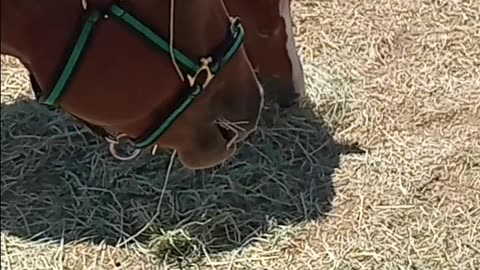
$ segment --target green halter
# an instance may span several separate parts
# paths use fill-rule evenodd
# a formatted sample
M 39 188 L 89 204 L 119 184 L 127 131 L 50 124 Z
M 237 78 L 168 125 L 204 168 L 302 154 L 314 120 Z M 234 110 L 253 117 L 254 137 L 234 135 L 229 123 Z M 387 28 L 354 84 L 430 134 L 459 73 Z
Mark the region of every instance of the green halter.
M 207 58 L 200 59 L 200 63 L 189 58 L 179 51 L 173 48 L 173 54 L 181 69 L 185 72 L 189 83 L 188 87 L 192 90 L 190 94 L 159 127 L 154 130 L 144 137 L 132 142 L 137 149 L 148 147 L 155 143 L 194 101 L 197 96 L 203 91 L 208 84 L 221 69 L 223 65 L 229 62 L 238 51 L 244 40 L 244 31 L 238 19 L 231 20 L 230 28 L 226 39 L 219 50 Z M 56 105 L 67 90 L 69 82 L 73 76 L 86 49 L 87 44 L 90 39 L 97 24 L 102 15 L 98 10 L 94 10 L 86 21 L 68 60 L 52 91 L 45 98 L 40 101 L 43 104 L 51 107 Z M 112 5 L 110 9 L 106 15 L 117 19 L 125 24 L 152 43 L 156 48 L 166 53 L 171 54 L 168 41 L 155 33 L 142 23 L 117 5 Z M 202 82 L 197 82 L 198 76 L 203 72 L 207 72 L 207 78 Z

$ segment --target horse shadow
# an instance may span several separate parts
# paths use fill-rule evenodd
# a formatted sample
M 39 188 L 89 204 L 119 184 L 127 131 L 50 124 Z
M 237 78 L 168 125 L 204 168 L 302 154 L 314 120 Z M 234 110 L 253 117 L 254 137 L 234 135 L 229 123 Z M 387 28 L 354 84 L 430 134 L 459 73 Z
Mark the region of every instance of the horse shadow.
M 212 254 L 236 249 L 280 225 L 291 225 L 306 221 L 318 220 L 331 210 L 335 191 L 332 178 L 339 165 L 341 155 L 362 152 L 357 146 L 337 144 L 322 121 L 315 116 L 310 106 L 281 109 L 272 104 L 264 110 L 258 131 L 241 146 L 235 158 L 223 167 L 202 171 L 188 171 L 176 160 L 164 191 L 166 169 L 170 158 L 168 152 L 153 156 L 147 153 L 135 161 L 119 162 L 111 157 L 105 143 L 64 114 L 46 110 L 32 101 L 22 101 L 12 105 L 2 105 L 1 154 L 1 227 L 2 232 L 30 240 L 40 239 L 51 240 L 63 239 L 64 243 L 80 241 L 106 242 L 114 246 L 128 238 L 150 246 L 160 256 L 168 251 L 170 255 L 187 256 L 199 250 L 197 243 Z M 176 248 L 168 246 L 173 238 Z M 166 236 L 170 241 L 163 241 Z

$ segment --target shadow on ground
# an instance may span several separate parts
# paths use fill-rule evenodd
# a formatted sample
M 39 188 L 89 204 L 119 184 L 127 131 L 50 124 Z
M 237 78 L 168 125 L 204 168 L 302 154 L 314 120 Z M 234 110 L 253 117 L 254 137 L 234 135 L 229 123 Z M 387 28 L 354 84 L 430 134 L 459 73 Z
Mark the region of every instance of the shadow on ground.
M 184 169 L 176 162 L 161 204 L 158 204 L 164 183 L 166 169 L 170 156 L 166 152 L 154 157 L 146 153 L 138 160 L 130 162 L 117 162 L 111 158 L 104 143 L 63 115 L 49 111 L 32 102 L 23 101 L 13 105 L 2 105 L 1 154 L 1 228 L 3 232 L 29 239 L 64 239 L 65 243 L 81 239 L 99 242 L 104 240 L 113 245 L 133 235 L 155 217 L 152 225 L 136 240 L 151 245 L 152 249 L 162 253 L 170 247 L 160 240 L 164 237 L 177 239 L 175 251 L 182 256 L 191 251 L 190 241 L 201 243 L 207 250 L 214 253 L 232 250 L 239 247 L 251 238 L 256 237 L 278 225 L 295 223 L 320 218 L 332 208 L 330 202 L 335 194 L 332 182 L 332 175 L 339 164 L 340 155 L 360 151 L 355 147 L 336 144 L 329 133 L 308 109 L 281 109 L 272 106 L 264 112 L 260 130 L 241 149 L 235 160 L 220 169 L 198 172 L 192 172 Z

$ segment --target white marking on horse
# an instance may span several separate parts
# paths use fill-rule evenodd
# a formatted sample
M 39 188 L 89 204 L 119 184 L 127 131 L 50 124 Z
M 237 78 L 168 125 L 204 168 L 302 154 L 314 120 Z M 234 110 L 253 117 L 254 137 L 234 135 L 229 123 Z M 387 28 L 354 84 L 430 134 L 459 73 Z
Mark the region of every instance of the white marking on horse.
M 292 68 L 292 77 L 294 89 L 296 93 L 300 94 L 301 98 L 305 93 L 305 88 L 304 73 L 301 61 L 297 52 L 294 37 L 292 21 L 290 5 L 290 0 L 279 0 L 279 7 L 280 15 L 283 19 L 285 24 L 287 39 L 286 47 L 291 62 Z

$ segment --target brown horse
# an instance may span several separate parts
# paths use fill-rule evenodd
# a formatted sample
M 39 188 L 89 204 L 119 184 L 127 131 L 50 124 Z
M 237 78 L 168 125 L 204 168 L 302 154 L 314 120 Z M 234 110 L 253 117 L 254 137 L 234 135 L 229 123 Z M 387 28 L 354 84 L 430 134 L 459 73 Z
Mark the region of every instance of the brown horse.
M 221 0 L 195 0 L 185 1 L 163 0 L 132 0 L 128 1 L 100 0 L 46 0 L 42 1 L 20 0 L 1 0 L 1 53 L 14 56 L 20 60 L 30 72 L 35 87 L 41 91 L 42 102 L 48 105 L 58 106 L 102 134 L 118 134 L 126 138 L 138 148 L 155 146 L 177 150 L 182 163 L 189 168 L 204 168 L 213 166 L 232 156 L 236 149 L 236 145 L 255 129 L 263 102 L 263 90 L 256 77 L 243 46 L 243 27 L 238 21 L 230 18 Z M 114 146 L 118 137 L 110 137 Z
M 246 30 L 245 47 L 249 58 L 253 65 L 255 70 L 265 89 L 265 95 L 267 99 L 273 99 L 281 105 L 289 106 L 305 95 L 305 87 L 303 69 L 296 48 L 293 31 L 291 8 L 292 0 L 223 0 L 231 16 L 240 16 Z

